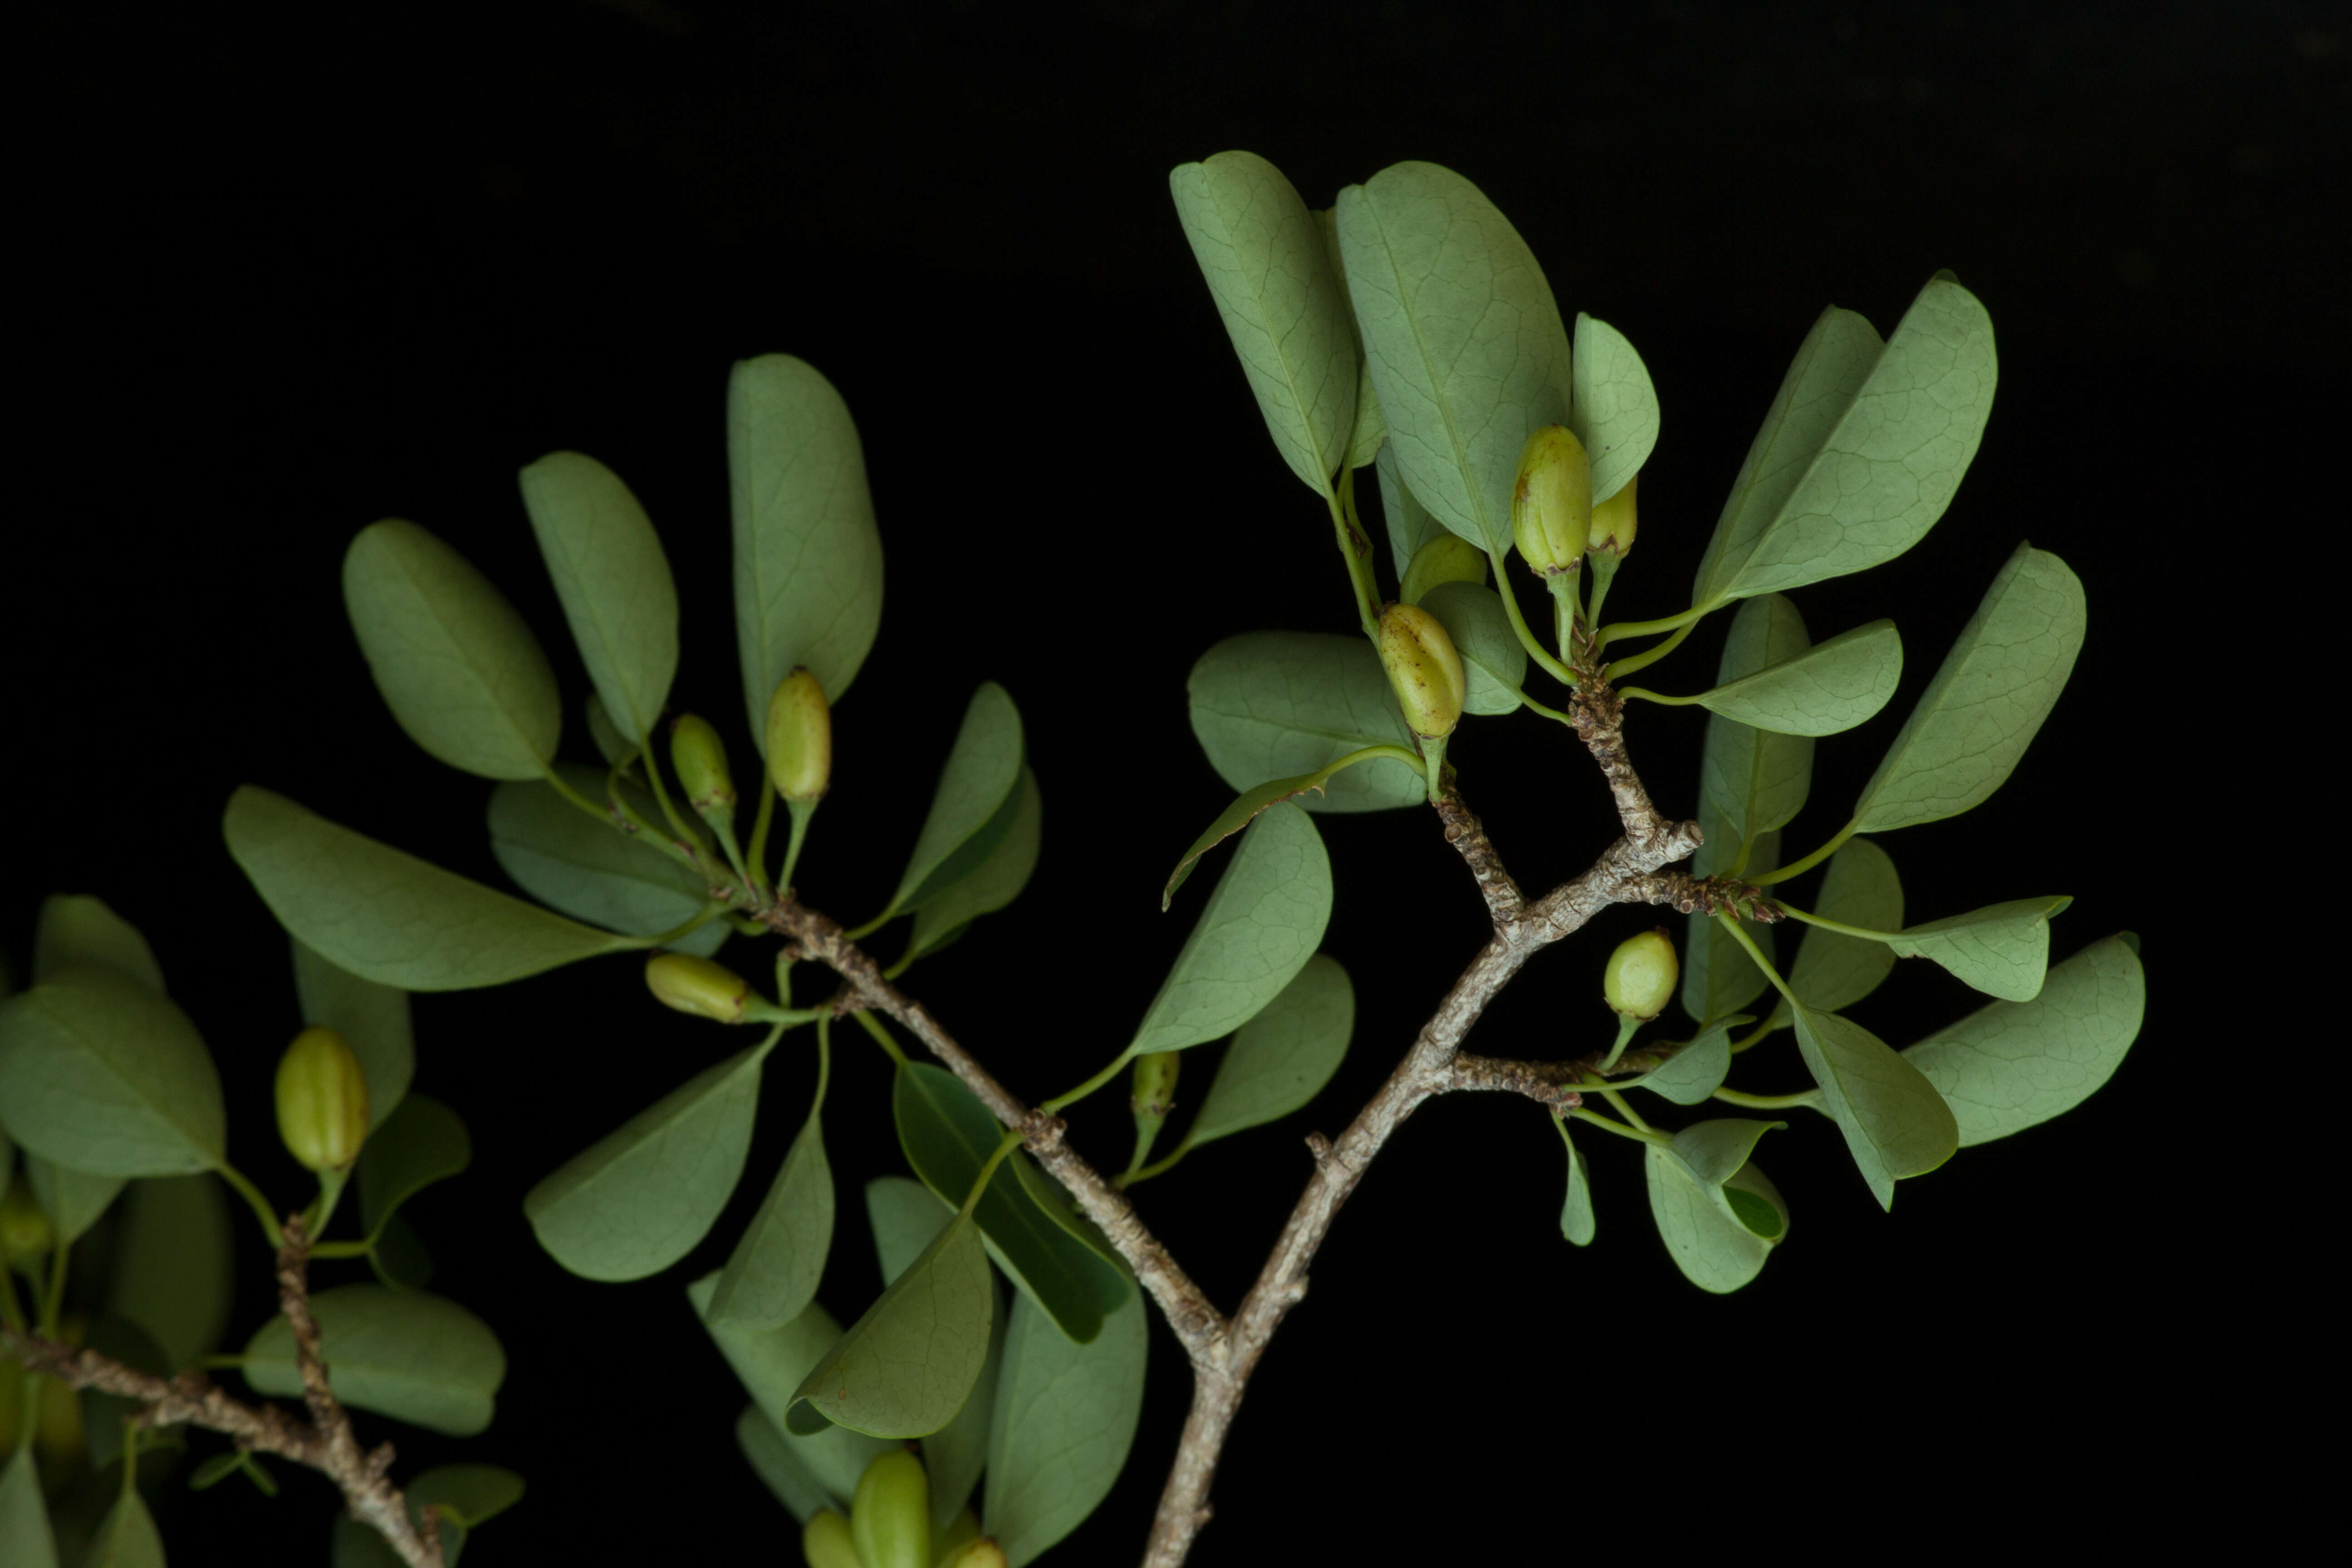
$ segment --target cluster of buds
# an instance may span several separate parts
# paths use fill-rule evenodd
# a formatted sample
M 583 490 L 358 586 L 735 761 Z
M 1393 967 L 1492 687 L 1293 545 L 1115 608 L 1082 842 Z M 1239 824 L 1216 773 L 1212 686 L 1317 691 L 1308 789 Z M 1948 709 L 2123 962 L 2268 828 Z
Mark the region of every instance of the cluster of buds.
M 801 1542 L 807 1568 L 1006 1568 L 1008 1558 L 993 1540 L 982 1537 L 969 1508 L 961 1511 L 935 1545 L 931 1535 L 927 1473 L 920 1459 L 909 1450 L 893 1449 L 871 1460 L 858 1483 L 848 1519 L 828 1509 L 810 1515 Z

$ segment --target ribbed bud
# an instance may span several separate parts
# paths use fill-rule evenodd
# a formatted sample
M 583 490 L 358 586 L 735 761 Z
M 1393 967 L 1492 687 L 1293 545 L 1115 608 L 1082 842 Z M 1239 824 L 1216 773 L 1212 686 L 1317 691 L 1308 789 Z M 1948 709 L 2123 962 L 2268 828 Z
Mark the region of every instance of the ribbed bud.
M 21 1172 L 0 1201 L 0 1258 L 14 1259 L 45 1258 L 54 1245 L 54 1233 L 50 1222 L 31 1188 L 28 1179 Z
M 1443 625 L 1428 613 L 1413 605 L 1392 604 L 1382 609 L 1380 624 L 1379 655 L 1409 728 L 1423 738 L 1435 739 L 1449 735 L 1459 721 L 1466 692 L 1466 679 L 1461 661 Z
M 894 1448 L 877 1457 L 866 1468 L 858 1483 L 853 1503 L 850 1523 L 855 1548 L 865 1568 L 931 1568 L 927 1476 L 921 1461 L 910 1451 Z
M 1637 525 L 1635 495 L 1638 473 L 1608 500 L 1592 508 L 1588 532 L 1588 549 L 1594 552 L 1606 552 L 1622 558 L 1633 544 Z
M 730 820 L 737 797 L 721 738 L 711 725 L 696 714 L 687 713 L 676 720 L 671 726 L 671 762 L 688 801 L 698 815 L 714 821 L 722 817 Z
M 1656 1017 L 1673 998 L 1679 980 L 1678 963 L 1674 944 L 1664 927 L 1626 939 L 1611 955 L 1604 970 L 1604 997 L 1609 1006 L 1623 1016 L 1646 1021 Z
M 1538 574 L 1548 576 L 1576 570 L 1586 549 L 1592 512 L 1588 457 L 1582 444 L 1571 430 L 1557 425 L 1539 427 L 1524 446 L 1514 492 L 1512 533 L 1519 553 Z
M 795 668 L 779 683 L 769 703 L 765 731 L 766 756 L 771 779 L 779 794 L 788 802 L 808 802 L 822 796 L 828 787 L 832 755 L 829 709 L 823 689 L 814 675 L 803 667 Z
M 317 1026 L 301 1030 L 281 1058 L 275 1082 L 276 1112 L 281 1138 L 289 1152 L 306 1168 L 320 1172 L 347 1169 L 356 1160 L 368 1131 L 370 1110 L 366 1075 L 356 1055 L 338 1032 Z
M 741 1022 L 751 993 L 748 982 L 722 965 L 696 955 L 663 952 L 649 958 L 646 972 L 646 984 L 657 999 L 675 1010 L 728 1024 Z
M 1008 1560 L 1004 1552 L 992 1538 L 982 1538 L 966 1543 L 955 1552 L 941 1560 L 937 1568 L 1008 1568 Z
M 856 1551 L 849 1521 L 837 1512 L 821 1509 L 809 1518 L 803 1531 L 802 1545 L 807 1568 L 863 1568 Z

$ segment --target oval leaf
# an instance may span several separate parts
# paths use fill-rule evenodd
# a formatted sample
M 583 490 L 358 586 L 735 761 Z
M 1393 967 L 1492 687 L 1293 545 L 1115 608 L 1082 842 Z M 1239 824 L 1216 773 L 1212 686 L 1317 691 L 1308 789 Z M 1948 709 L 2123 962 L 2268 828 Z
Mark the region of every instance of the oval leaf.
M 1868 1031 L 1840 1016 L 1799 1005 L 1794 1014 L 1801 1053 L 1822 1092 L 1823 1107 L 1838 1123 L 1857 1163 L 1884 1207 L 1891 1208 L 1892 1180 L 1923 1173 L 1942 1164 L 1958 1148 L 1958 1131 L 1952 1111 L 1923 1074 Z
M 536 778 L 555 755 L 562 725 L 562 706 L 550 664 L 536 637 L 505 597 L 456 551 L 420 525 L 392 518 L 371 525 L 355 536 L 344 560 L 343 587 L 347 611 L 377 686 L 403 730 L 433 756 L 459 769 L 497 779 Z
M 1738 1290 L 1756 1277 L 1782 1236 L 1766 1238 L 1742 1221 L 1722 1186 L 1699 1182 L 1678 1158 L 1655 1144 L 1644 1145 L 1645 1177 L 1654 1221 L 1677 1267 L 1691 1282 L 1715 1294 Z M 1786 1214 L 1777 1194 L 1751 1165 L 1734 1176 L 1743 1191 L 1769 1193 L 1773 1208 Z
M 0 1560 L 16 1568 L 58 1568 L 57 1552 L 31 1443 L 26 1441 L 0 1468 Z
M 219 1345 L 231 1314 L 233 1237 L 226 1195 L 217 1177 L 208 1173 L 181 1177 L 150 1179 L 133 1184 L 122 1202 L 104 1297 L 106 1314 L 134 1323 L 152 1339 L 171 1371 L 182 1368 Z
M 357 1166 L 362 1224 L 369 1237 L 380 1237 L 387 1221 L 412 1195 L 433 1184 L 462 1173 L 471 1162 L 471 1139 L 461 1119 L 441 1101 L 416 1094 L 362 1145 Z
M 2101 940 L 2051 969 L 2039 995 L 2030 1002 L 1996 1002 L 1901 1053 L 1937 1088 L 1956 1118 L 1961 1147 L 2003 1137 L 2069 1110 L 2107 1080 L 2136 1037 L 2143 1019 L 2145 975 L 2131 938 L 2119 934 Z
M 1352 984 L 1344 966 L 1328 955 L 1318 953 L 1265 1008 L 1242 1026 L 1226 1051 L 1184 1142 L 1189 1148 L 1279 1119 L 1305 1106 L 1326 1085 L 1343 1059 L 1351 1036 L 1356 1008 Z
M 677 603 L 672 574 L 662 546 L 641 504 L 622 480 L 601 462 L 579 453 L 559 450 L 520 469 L 520 483 L 531 525 L 581 654 L 607 717 L 632 742 L 642 746 L 667 702 L 678 658 Z
M 1023 767 L 1024 739 L 1021 717 L 1009 694 L 996 682 L 983 682 L 971 700 L 909 861 L 888 910 L 893 913 L 917 909 L 977 873 L 1010 834 L 1020 811 L 1016 793 Z
M 439 1297 L 361 1283 L 314 1293 L 310 1302 L 321 1331 L 321 1354 L 337 1397 L 344 1404 L 452 1436 L 469 1436 L 486 1429 L 494 1415 L 495 1396 L 507 1370 L 504 1352 L 488 1326 L 459 1304 Z M 263 1326 L 245 1348 L 244 1376 L 257 1393 L 274 1397 L 302 1396 L 291 1328 L 281 1315 Z
M 1885 942 L 1807 925 L 1789 980 L 1790 988 L 1808 1005 L 1821 1012 L 1838 1012 L 1872 994 L 1893 969 L 1895 954 Z M 1830 860 L 1815 905 L 1815 913 L 1861 929 L 1891 931 L 1901 929 L 1905 900 L 1891 858 L 1871 839 L 1850 839 Z M 1776 1029 L 1791 1022 L 1788 1003 L 1780 1001 L 1771 1017 Z
M 70 962 L 91 963 L 115 971 L 161 995 L 166 990 L 162 971 L 145 937 L 95 897 L 54 895 L 44 900 L 37 921 L 32 978 L 37 984 Z
M 1790 735 L 1820 736 L 1851 729 L 1874 715 L 1890 700 L 1901 674 L 1901 642 L 1892 621 L 1880 619 L 1691 699 L 1714 712 L 1762 731 Z
M 1328 920 L 1332 897 L 1328 858 L 1311 819 L 1295 805 L 1285 804 L 1267 808 L 1249 827 L 1128 1049 L 1130 1056 L 1182 1048 L 1229 1034 L 1265 1006 L 1299 973 L 1318 946 Z
M 1455 582 L 1440 584 L 1424 596 L 1421 605 L 1443 624 L 1464 664 L 1466 684 L 1464 711 L 1474 714 L 1491 715 L 1516 711 L 1521 705 L 1520 689 L 1525 679 L 1528 655 L 1512 628 L 1496 591 L 1482 584 Z
M 1567 1188 L 1559 1220 L 1562 1236 L 1573 1245 L 1581 1247 L 1590 1245 L 1597 1233 L 1588 1169 L 1580 1151 L 1573 1144 L 1564 1118 L 1555 1117 L 1568 1156 Z
M 1906 929 L 1887 939 L 1886 946 L 1898 956 L 1929 958 L 1977 990 L 2011 1001 L 2031 1001 L 2044 984 L 2049 938 L 2048 921 L 2073 901 L 2063 896 L 2013 900 Z
M 1241 792 L 1267 780 L 1309 774 L 1351 752 L 1379 743 L 1415 749 L 1374 650 L 1364 637 L 1334 634 L 1270 632 L 1247 634 L 1220 641 L 1196 663 L 1187 682 L 1192 726 L 1209 760 L 1229 787 Z M 1427 797 L 1422 772 L 1398 761 L 1377 760 L 1337 776 L 1309 808 L 1320 811 L 1366 811 L 1418 804 Z
M 1646 367 L 1629 342 L 1614 328 L 1580 311 L 1576 319 L 1573 342 L 1570 410 L 1568 422 L 1588 453 L 1592 502 L 1596 505 L 1612 498 L 1640 470 L 1654 447 L 1660 426 L 1659 404 Z
M 1144 1310 L 1136 1286 L 1124 1280 L 1124 1299 L 1105 1320 L 1101 1333 L 1087 1345 L 1070 1342 L 1026 1298 L 1014 1300 L 1004 1342 L 988 1454 L 982 1530 L 996 1540 L 1013 1568 L 1032 1561 L 1078 1526 L 1103 1501 L 1124 1466 L 1139 1420 L 1148 1345 Z
M 2084 595 L 2079 581 L 2059 557 L 2021 543 L 2003 567 L 1862 793 L 1853 818 L 1856 832 L 1879 832 L 1955 816 L 1979 805 L 2005 782 L 2057 700 L 2082 645 L 2086 626 Z
M 0 1119 L 24 1151 L 95 1176 L 178 1175 L 218 1164 L 224 1153 L 225 1113 L 218 1077 L 204 1040 L 184 1013 L 168 999 L 115 970 L 69 963 L 51 979 L 0 1004 Z
M 970 874 L 948 886 L 923 905 L 915 917 L 909 951 L 917 954 L 935 950 L 955 938 L 973 920 L 1005 907 L 1023 890 L 1035 868 L 1041 848 L 1042 796 L 1032 770 L 1024 764 L 1013 796 L 1008 804 L 1012 813 L 1010 825 L 1001 840 Z
M 1697 1122 L 1675 1133 L 1668 1152 L 1695 1181 L 1707 1186 L 1721 1186 L 1747 1163 L 1754 1146 L 1767 1131 L 1785 1129 L 1788 1123 L 1744 1119 L 1717 1119 Z
M 779 1327 L 799 1315 L 814 1300 L 830 1247 L 835 1216 L 835 1184 L 825 1154 L 821 1120 L 813 1111 L 790 1147 L 773 1184 L 719 1279 L 708 1312 L 713 1321 L 761 1328 Z
M 1346 460 L 1356 423 L 1358 380 L 1357 353 L 1347 300 L 1327 256 L 1320 226 L 1288 180 L 1265 159 L 1237 150 L 1173 169 L 1169 179 L 1180 218 L 1276 445 L 1293 471 L 1318 494 L 1329 494 L 1331 478 Z
M 453 990 L 497 984 L 602 953 L 637 948 L 634 939 L 591 928 L 489 889 L 330 822 L 281 795 L 248 784 L 234 794 L 223 822 L 228 847 L 283 927 L 331 963 L 366 979 L 412 991 Z
M 613 822 L 591 816 L 543 781 L 502 783 L 492 794 L 488 813 L 492 850 L 501 867 L 526 892 L 568 915 L 635 936 L 654 936 L 684 925 L 709 902 L 709 879 Z M 709 957 L 730 934 L 724 921 L 716 920 L 671 945 L 675 950 Z M 562 764 L 557 771 L 576 791 L 593 801 L 605 798 L 606 775 L 594 769 Z M 648 798 L 644 800 L 646 820 L 659 822 L 658 807 Z
M 1734 1014 L 1717 1018 L 1703 1031 L 1636 1081 L 1640 1087 L 1649 1089 L 1674 1103 L 1689 1106 L 1704 1103 L 1722 1086 L 1731 1065 L 1729 1032 L 1754 1020 L 1748 1015 Z
M 341 1036 L 362 1064 L 368 1088 L 371 1130 L 380 1128 L 405 1097 L 414 1071 L 414 1047 L 408 994 L 404 990 L 367 980 L 332 963 L 296 938 L 291 941 L 298 995 L 304 1025 L 331 1028 Z
M 918 1437 L 935 1432 L 950 1421 L 972 1393 L 986 1360 L 993 1307 L 988 1263 L 978 1226 L 960 1214 L 831 1349 L 794 1391 L 793 1402 L 806 1404 L 831 1424 L 885 1438 Z
M 842 701 L 875 639 L 882 607 L 883 562 L 858 434 L 841 395 L 814 367 L 792 355 L 770 354 L 735 363 L 728 389 L 728 451 L 730 479 L 735 607 L 750 731 L 764 755 L 766 710 L 775 687 L 795 666 L 809 668 L 831 704 Z
M 984 1469 L 1006 1320 L 1002 1300 L 992 1279 L 992 1330 L 989 1353 L 972 1394 L 949 1424 L 923 1439 L 923 1458 L 929 1480 L 929 1511 L 935 1542 L 966 1503 Z M 896 1279 L 916 1262 L 957 1211 L 918 1182 L 889 1176 L 867 1184 L 866 1196 L 886 1286 Z
M 38 1204 L 61 1238 L 68 1243 L 81 1237 L 109 1207 L 126 1184 L 126 1177 L 95 1175 L 70 1169 L 46 1159 L 27 1155 L 25 1171 Z
M 748 1155 L 764 1051 L 756 1046 L 699 1074 L 541 1181 L 526 1196 L 523 1208 L 542 1245 L 567 1269 L 589 1279 L 616 1280 L 644 1278 L 678 1260 L 706 1235 L 734 1190 Z
M 759 1330 L 709 1321 L 706 1312 L 719 1277 L 715 1272 L 689 1284 L 687 1293 L 702 1322 L 788 1453 L 814 1478 L 835 1505 L 845 1512 L 867 1463 L 892 1446 L 872 1436 L 826 1424 L 822 1431 L 804 1436 L 788 1430 L 785 1416 L 796 1388 L 818 1361 L 842 1337 L 839 1325 L 821 1305 L 812 1304 L 801 1316 L 775 1330 Z

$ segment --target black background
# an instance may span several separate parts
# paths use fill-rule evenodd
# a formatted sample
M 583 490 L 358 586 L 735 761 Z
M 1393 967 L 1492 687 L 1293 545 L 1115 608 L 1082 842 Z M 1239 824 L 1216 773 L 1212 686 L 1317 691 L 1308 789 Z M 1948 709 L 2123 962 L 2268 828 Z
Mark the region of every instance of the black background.
M 1258 626 L 1349 627 L 1323 510 L 1274 452 L 1171 212 L 1168 168 L 1234 146 L 1274 159 L 1314 205 L 1397 159 L 1434 159 L 1476 180 L 1527 236 L 1565 307 L 1608 318 L 1642 349 L 1665 412 L 1615 611 L 1671 614 L 1787 358 L 1826 302 L 1890 326 L 1932 270 L 1955 268 L 2000 332 L 2000 394 L 1980 455 L 1940 527 L 1900 561 L 1797 595 L 1817 637 L 1891 613 L 1911 650 L 1902 693 L 1869 727 L 1823 742 L 1792 854 L 1829 829 L 2017 540 L 2062 553 L 2087 585 L 2092 629 L 2071 688 L 2011 784 L 1975 814 L 1889 837 L 1918 920 L 2032 892 L 2072 891 L 2055 953 L 2126 927 L 2144 933 L 2150 1017 L 2117 1079 L 2062 1122 L 1964 1153 L 1879 1214 L 1823 1121 L 1774 1135 L 1765 1156 L 1796 1212 L 1792 1239 L 1750 1289 L 1716 1300 L 1684 1283 L 1654 1236 L 1630 1149 L 1591 1146 L 1601 1240 L 1580 1252 L 1559 1239 L 1559 1145 L 1525 1101 L 1456 1098 L 1416 1116 L 1346 1210 L 1253 1388 L 1226 1455 L 1202 1561 L 1430 1561 L 1727 1543 L 1793 1530 L 1838 1557 L 1997 1544 L 2027 1508 L 2103 1540 L 2163 1527 L 2186 1476 L 2241 1458 L 2248 1373 L 2198 1365 L 2252 1249 L 2199 1192 L 2249 1156 L 2198 1151 L 2217 1038 L 2188 952 L 2200 863 L 2272 808 L 2214 798 L 2219 621 L 2247 553 L 2309 539 L 2294 468 L 2342 426 L 2346 297 L 2338 283 L 2352 29 L 2327 5 L 1430 7 L 801 7 L 638 3 L 350 7 L 311 14 L 81 10 L 37 36 L 16 245 L 25 353 L 0 625 L 14 689 L 1 935 L 20 973 L 42 894 L 96 892 L 146 931 L 227 1080 L 233 1157 L 290 1207 L 305 1190 L 270 1133 L 268 1073 L 298 1023 L 281 935 L 220 846 L 221 805 L 245 781 L 494 883 L 478 782 L 408 744 L 375 695 L 341 610 L 339 557 L 368 521 L 411 516 L 465 551 L 540 628 L 575 711 L 587 687 L 513 490 L 516 468 L 559 446 L 592 452 L 625 476 L 662 529 L 687 606 L 677 701 L 720 722 L 748 772 L 731 627 L 721 405 L 732 359 L 789 350 L 824 370 L 859 419 L 888 560 L 883 636 L 836 718 L 837 773 L 800 878 L 807 898 L 854 921 L 887 897 L 971 684 L 994 677 L 1019 700 L 1046 802 L 1046 856 L 1024 899 L 908 980 L 1018 1094 L 1055 1094 L 1119 1047 L 1185 929 L 1152 897 L 1175 853 L 1227 798 L 1184 723 L 1184 673 L 1212 641 Z M 477 1540 L 481 1561 L 798 1561 L 788 1521 L 732 1449 L 740 1391 L 685 1307 L 682 1283 L 725 1258 L 806 1102 L 805 1058 L 777 1058 L 747 1179 L 712 1237 L 663 1278 L 619 1287 L 572 1279 L 540 1251 L 519 1209 L 530 1184 L 713 1058 L 727 1042 L 645 998 L 633 963 L 608 962 L 479 994 L 417 997 L 418 1083 L 470 1120 L 478 1163 L 415 1205 L 446 1290 L 492 1322 L 513 1363 L 491 1432 L 463 1443 L 402 1429 L 402 1468 L 472 1457 L 525 1470 L 530 1500 Z M 1222 1305 L 1239 1300 L 1306 1173 L 1305 1131 L 1339 1131 L 1481 939 L 1477 900 L 1426 818 L 1323 816 L 1339 891 L 1328 942 L 1359 986 L 1353 1055 L 1310 1111 L 1202 1152 L 1139 1194 L 1146 1216 Z M 1584 868 L 1614 831 L 1595 772 L 1556 728 L 1526 716 L 1475 723 L 1454 746 L 1465 790 L 1524 882 L 1545 887 Z M 1536 963 L 1477 1028 L 1476 1049 L 1549 1058 L 1604 1040 L 1601 960 L 1650 913 L 1622 909 Z M 157 1500 L 177 1552 L 215 1532 L 268 1561 L 319 1561 L 332 1508 L 311 1479 L 268 1504 L 239 1486 Z M 1142 1427 L 1122 1485 L 1055 1561 L 1133 1560 L 1188 1396 L 1181 1354 L 1158 1332 Z M 847 1036 L 827 1124 L 843 1189 L 898 1168 L 881 1059 Z M 1858 1016 L 1898 1046 L 1976 1004 L 1940 971 L 1907 964 Z M 1693 807 L 1699 718 L 1638 709 L 1631 745 L 1664 809 Z M 875 1262 L 849 1206 L 822 1298 L 846 1320 L 871 1296 Z M 1124 1156 L 1127 1116 L 1107 1092 L 1074 1125 L 1098 1163 Z M 1651 679 L 1703 686 L 1723 634 L 1712 626 Z M 267 1261 L 249 1236 L 236 1338 L 268 1314 Z M 1802 1079 L 1780 1043 L 1740 1075 L 1769 1092 Z

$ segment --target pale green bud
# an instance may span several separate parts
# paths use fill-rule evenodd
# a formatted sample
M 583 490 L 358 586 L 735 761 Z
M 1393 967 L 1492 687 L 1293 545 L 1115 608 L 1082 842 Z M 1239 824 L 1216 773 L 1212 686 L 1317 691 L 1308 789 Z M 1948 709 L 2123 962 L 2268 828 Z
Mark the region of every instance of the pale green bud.
M 289 1152 L 305 1167 L 319 1172 L 347 1169 L 356 1159 L 368 1131 L 370 1110 L 366 1076 L 358 1058 L 341 1036 L 331 1029 L 316 1026 L 301 1030 L 281 1058 L 275 1082 L 276 1112 L 281 1138 Z
M 875 1458 L 858 1481 L 849 1522 L 856 1552 L 865 1568 L 932 1568 L 929 1534 L 928 1479 L 922 1462 L 910 1451 L 894 1448 Z
M 1400 589 L 1401 601 L 1415 605 L 1431 591 L 1443 583 L 1459 581 L 1483 584 L 1486 578 L 1487 559 L 1482 551 L 1449 531 L 1430 539 L 1420 547 L 1403 571 Z
M 855 1545 L 850 1524 L 841 1514 L 828 1510 L 821 1510 L 812 1515 L 804 1527 L 802 1543 L 806 1568 L 863 1568 Z
M 1604 969 L 1604 997 L 1610 1008 L 1625 1016 L 1647 1022 L 1658 1016 L 1673 998 L 1678 983 L 1678 962 L 1673 942 L 1664 927 L 1626 939 L 1611 955 Z
M 1592 508 L 1588 532 L 1588 550 L 1596 553 L 1604 552 L 1622 558 L 1633 543 L 1637 527 L 1635 495 L 1638 473 L 1608 500 Z
M 939 1563 L 937 1568 L 1008 1568 L 1008 1560 L 1003 1550 L 992 1537 L 971 1541 Z
M 723 818 L 730 822 L 737 797 L 721 738 L 709 722 L 689 712 L 677 718 L 671 726 L 671 762 L 688 801 L 698 815 L 715 823 Z
M 707 959 L 687 953 L 661 952 L 649 957 L 646 972 L 646 984 L 657 999 L 673 1009 L 724 1023 L 741 1022 L 751 993 L 748 982 L 722 965 Z
M 804 667 L 795 668 L 779 683 L 769 703 L 765 728 L 766 755 L 771 780 L 779 794 L 788 802 L 812 801 L 823 795 L 828 787 L 832 755 L 829 709 L 822 686 Z
M 1461 660 L 1442 624 L 1431 614 L 1413 605 L 1392 603 L 1382 610 L 1380 622 L 1379 655 L 1409 728 L 1417 735 L 1433 740 L 1449 735 L 1459 721 L 1466 694 L 1466 679 Z
M 1577 570 L 1586 549 L 1592 510 L 1587 451 L 1572 430 L 1556 425 L 1538 427 L 1524 446 L 1514 491 L 1513 536 L 1519 553 L 1538 574 L 1550 576 Z

